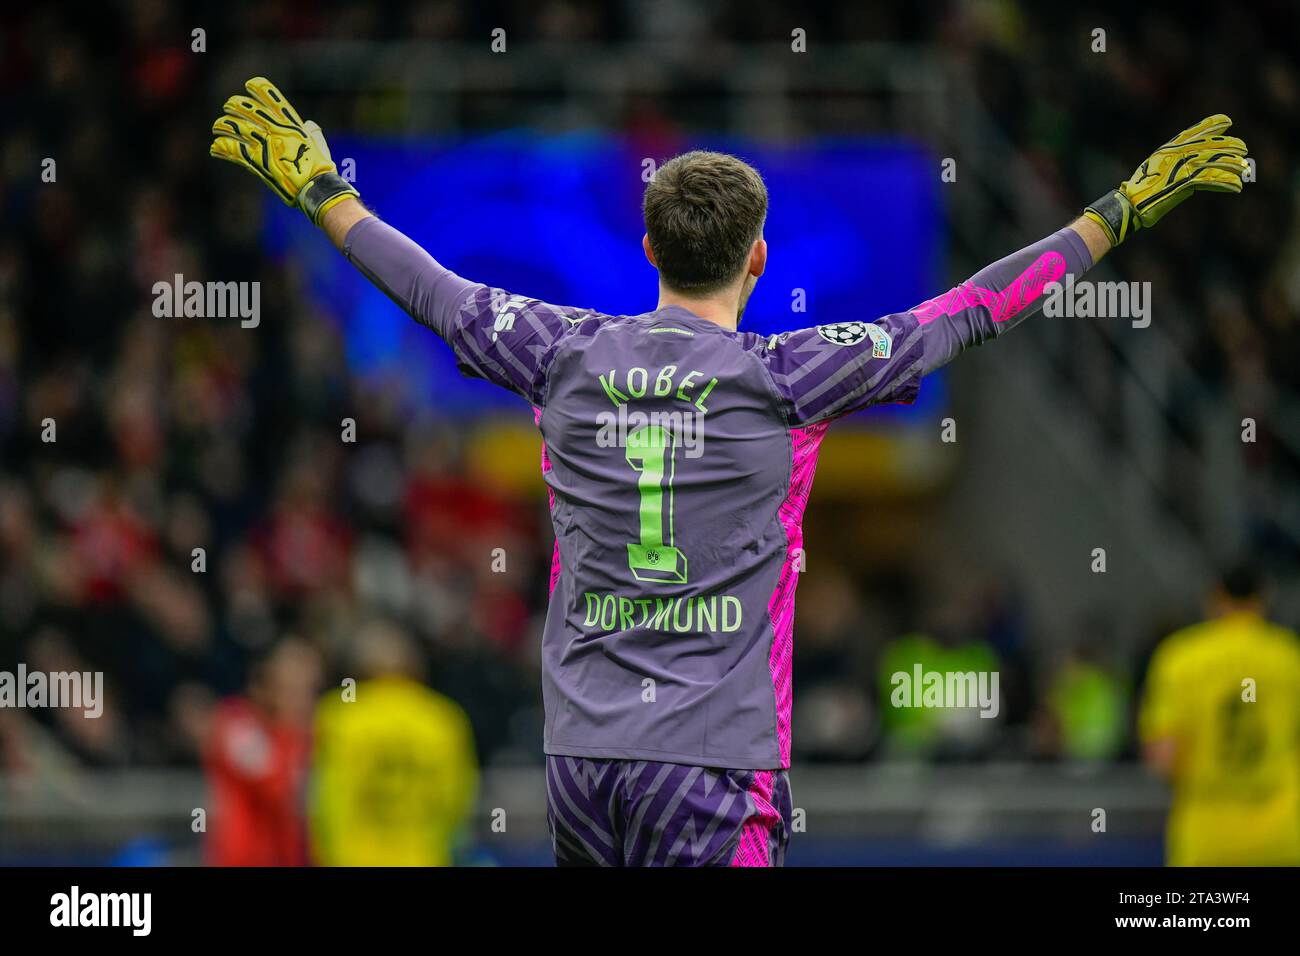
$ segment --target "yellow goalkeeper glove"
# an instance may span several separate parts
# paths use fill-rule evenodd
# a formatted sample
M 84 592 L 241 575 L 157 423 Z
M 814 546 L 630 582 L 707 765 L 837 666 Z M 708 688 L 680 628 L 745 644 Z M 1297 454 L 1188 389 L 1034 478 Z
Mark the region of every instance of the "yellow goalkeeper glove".
M 317 225 L 326 210 L 348 196 L 359 197 L 358 191 L 341 178 L 319 126 L 311 121 L 303 122 L 281 92 L 265 77 L 254 77 L 245 84 L 246 93 L 230 97 L 224 105 L 224 115 L 213 123 L 214 140 L 209 151 L 212 156 L 238 164 L 259 176 L 289 205 L 299 208 Z
M 1243 175 L 1249 169 L 1246 144 L 1239 138 L 1222 135 L 1233 123 L 1227 115 L 1214 114 L 1180 133 L 1158 149 L 1119 187 L 1086 208 L 1084 215 L 1099 225 L 1107 235 L 1113 246 L 1117 246 L 1138 229 L 1151 227 L 1172 209 L 1190 197 L 1194 190 L 1240 193 L 1243 187 Z

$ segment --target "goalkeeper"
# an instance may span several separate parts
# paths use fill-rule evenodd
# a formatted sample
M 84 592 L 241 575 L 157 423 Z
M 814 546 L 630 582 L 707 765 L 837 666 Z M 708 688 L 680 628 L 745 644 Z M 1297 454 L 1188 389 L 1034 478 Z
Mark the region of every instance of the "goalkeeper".
M 551 496 L 556 543 L 542 653 L 549 822 L 556 859 L 563 865 L 780 865 L 790 834 L 791 649 L 801 525 L 822 437 L 832 420 L 875 403 L 913 401 L 925 374 L 1025 320 L 1040 307 L 1047 284 L 1082 275 L 1112 248 L 1153 225 L 1197 190 L 1239 193 L 1246 167 L 1244 142 L 1227 134 L 1229 118 L 1213 115 L 1171 139 L 1067 227 L 981 270 L 969 281 L 912 309 L 765 336 L 736 329 L 766 262 L 767 191 L 756 169 L 725 153 L 690 152 L 663 164 L 645 190 L 643 249 L 658 273 L 658 303 L 641 315 L 615 316 L 541 302 L 456 276 L 360 204 L 356 190 L 339 177 L 318 126 L 303 121 L 274 86 L 260 77 L 231 99 L 213 128 L 212 154 L 255 172 L 287 203 L 298 206 L 370 280 L 451 346 L 462 370 L 512 390 L 533 405 L 544 443 L 542 468 Z M 681 455 L 681 437 L 660 424 L 633 428 L 618 448 L 598 439 L 599 421 L 612 407 L 651 422 L 703 416 L 703 456 Z

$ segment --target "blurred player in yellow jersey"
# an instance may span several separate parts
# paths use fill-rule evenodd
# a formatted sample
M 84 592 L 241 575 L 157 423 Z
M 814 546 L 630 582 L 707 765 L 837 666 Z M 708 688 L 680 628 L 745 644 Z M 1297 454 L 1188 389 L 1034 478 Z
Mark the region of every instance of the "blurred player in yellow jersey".
M 341 690 L 330 693 L 319 704 L 315 725 L 314 768 L 310 821 L 313 856 L 318 864 L 336 866 L 445 866 L 453 863 L 453 849 L 468 820 L 478 785 L 478 769 L 469 721 L 460 706 L 416 681 L 418 665 L 408 636 L 391 624 L 375 623 L 366 628 L 359 637 L 356 662 L 360 678 L 353 701 L 346 701 Z
M 1262 581 L 1258 571 L 1243 564 L 1227 572 L 1213 597 L 1212 619 L 1173 634 L 1161 643 L 1151 661 L 1140 719 L 1140 731 L 1148 763 L 1170 778 L 1174 792 L 1167 830 L 1167 863 L 1174 866 L 1219 865 L 1300 865 L 1300 639 L 1293 632 L 1265 621 Z

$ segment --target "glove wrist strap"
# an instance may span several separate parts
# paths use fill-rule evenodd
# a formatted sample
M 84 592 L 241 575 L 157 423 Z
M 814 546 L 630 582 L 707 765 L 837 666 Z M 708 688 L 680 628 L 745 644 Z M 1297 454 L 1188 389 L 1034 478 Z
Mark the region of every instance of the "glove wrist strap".
M 315 177 L 302 189 L 297 198 L 297 204 L 314 224 L 319 225 L 320 219 L 324 212 L 346 196 L 359 197 L 359 192 L 335 172 L 327 172 Z
M 1121 244 L 1131 232 L 1136 232 L 1140 226 L 1132 204 L 1119 190 L 1113 190 L 1085 208 L 1084 216 L 1098 224 L 1106 234 L 1113 247 Z

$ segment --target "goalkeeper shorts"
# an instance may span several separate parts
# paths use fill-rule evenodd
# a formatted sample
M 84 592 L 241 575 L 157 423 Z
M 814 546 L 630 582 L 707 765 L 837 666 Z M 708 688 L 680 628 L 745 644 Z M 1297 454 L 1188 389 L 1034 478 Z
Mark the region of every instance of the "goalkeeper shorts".
M 558 866 L 782 866 L 789 837 L 792 811 L 788 771 L 733 770 L 648 761 L 547 756 L 548 825 Z

